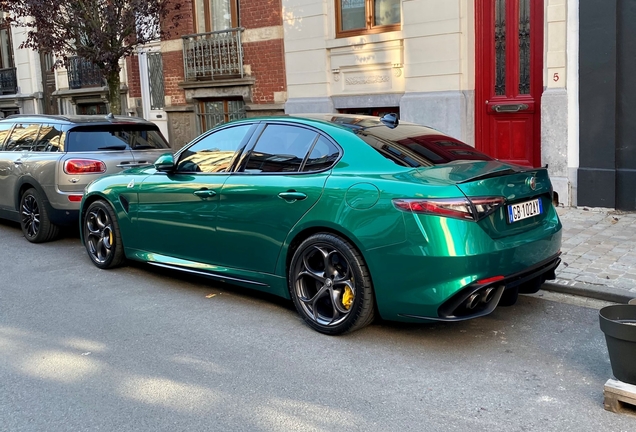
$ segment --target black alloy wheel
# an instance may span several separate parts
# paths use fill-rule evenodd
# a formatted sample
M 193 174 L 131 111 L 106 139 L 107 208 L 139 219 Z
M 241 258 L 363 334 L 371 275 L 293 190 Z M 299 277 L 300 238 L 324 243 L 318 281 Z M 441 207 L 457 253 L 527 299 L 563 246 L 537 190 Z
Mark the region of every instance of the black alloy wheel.
M 20 223 L 24 236 L 29 242 L 36 243 L 40 243 L 50 241 L 59 235 L 59 228 L 50 221 L 48 215 L 46 208 L 38 191 L 34 188 L 29 188 L 22 196 L 20 202 Z
M 319 332 L 330 335 L 336 335 L 360 329 L 373 321 L 375 313 L 375 302 L 371 279 L 366 265 L 360 253 L 346 240 L 330 233 L 322 233 L 311 236 L 301 243 L 294 253 L 289 269 L 288 280 L 291 297 L 299 313 L 308 325 Z
M 96 266 L 102 269 L 107 269 L 116 267 L 124 263 L 125 258 L 121 236 L 118 223 L 114 212 L 111 207 L 106 201 L 99 200 L 90 204 L 85 213 L 82 225 L 85 247 L 91 259 Z

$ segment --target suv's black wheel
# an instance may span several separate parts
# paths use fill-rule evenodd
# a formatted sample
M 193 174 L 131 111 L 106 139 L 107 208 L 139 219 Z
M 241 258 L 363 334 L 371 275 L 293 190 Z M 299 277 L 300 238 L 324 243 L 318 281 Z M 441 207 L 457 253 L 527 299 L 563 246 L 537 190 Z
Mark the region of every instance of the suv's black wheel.
M 85 213 L 82 225 L 85 246 L 91 259 L 96 266 L 103 269 L 115 268 L 125 262 L 124 250 L 118 223 L 116 216 L 110 205 L 101 199 L 90 204 Z
M 348 241 L 329 233 L 321 233 L 312 236 L 303 241 L 294 253 L 289 269 L 288 280 L 291 297 L 298 312 L 309 326 L 324 334 L 335 335 L 353 331 L 370 324 L 374 318 L 374 295 L 370 275 L 362 256 Z
M 35 188 L 29 188 L 22 196 L 20 202 L 20 222 L 23 233 L 27 240 L 34 243 L 40 243 L 53 240 L 59 233 L 59 228 L 50 221 L 47 210 L 39 193 Z

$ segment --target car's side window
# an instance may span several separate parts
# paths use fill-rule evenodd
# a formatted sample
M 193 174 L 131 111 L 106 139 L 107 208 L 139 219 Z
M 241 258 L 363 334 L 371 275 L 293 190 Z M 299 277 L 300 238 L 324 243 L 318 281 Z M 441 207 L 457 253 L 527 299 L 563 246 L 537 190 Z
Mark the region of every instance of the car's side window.
M 0 123 L 0 151 L 4 150 L 3 145 L 6 138 L 9 133 L 10 130 L 13 125 L 12 123 Z
M 235 154 L 244 144 L 249 137 L 248 133 L 253 125 L 251 124 L 246 124 L 225 128 L 213 133 L 203 138 L 183 152 L 180 156 L 177 165 L 177 172 L 188 173 L 188 172 L 215 173 L 227 171 Z
M 305 163 L 302 170 L 304 172 L 318 171 L 330 168 L 339 157 L 339 149 L 325 137 L 321 136 L 317 141 Z
M 37 142 L 36 142 L 31 151 L 48 152 L 56 152 L 63 151 L 62 138 L 62 133 L 55 125 L 43 124 L 40 130 Z
M 5 144 L 5 151 L 18 151 L 31 150 L 31 148 L 38 135 L 40 124 L 34 124 L 20 123 L 15 125 L 15 127 L 8 138 Z
M 302 163 L 310 148 L 318 136 L 317 132 L 302 127 L 287 125 L 268 125 L 260 137 L 249 157 L 244 169 L 246 173 L 298 172 Z
M 130 146 L 133 150 L 154 149 L 168 149 L 170 148 L 168 144 L 163 137 L 159 131 L 151 130 L 138 130 L 130 134 Z

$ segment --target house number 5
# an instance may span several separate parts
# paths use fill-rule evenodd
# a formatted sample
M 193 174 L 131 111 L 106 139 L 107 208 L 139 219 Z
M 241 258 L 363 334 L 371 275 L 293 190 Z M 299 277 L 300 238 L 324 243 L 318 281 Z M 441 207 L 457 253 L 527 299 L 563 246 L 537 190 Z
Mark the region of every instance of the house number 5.
M 558 73 L 554 73 L 553 77 L 553 81 L 555 82 L 559 81 L 560 78 Z

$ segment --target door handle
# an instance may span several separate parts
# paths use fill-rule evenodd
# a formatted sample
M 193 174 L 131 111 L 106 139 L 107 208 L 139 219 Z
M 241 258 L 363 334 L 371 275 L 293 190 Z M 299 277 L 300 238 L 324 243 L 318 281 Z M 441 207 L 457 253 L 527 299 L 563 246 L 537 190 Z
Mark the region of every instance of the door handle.
M 20 160 L 16 160 L 12 163 L 14 163 L 14 165 L 21 165 L 24 163 Z
M 279 197 L 287 201 L 291 202 L 299 200 L 303 200 L 307 198 L 307 195 L 303 193 L 294 191 L 289 191 L 285 192 L 282 192 L 278 194 Z
M 214 197 L 216 194 L 216 192 L 212 190 L 205 189 L 201 189 L 194 192 L 194 196 L 195 195 L 201 198 L 205 198 Z
M 507 113 L 523 111 L 529 108 L 527 104 L 502 104 L 500 105 L 493 105 L 492 108 L 495 112 L 500 113 Z

